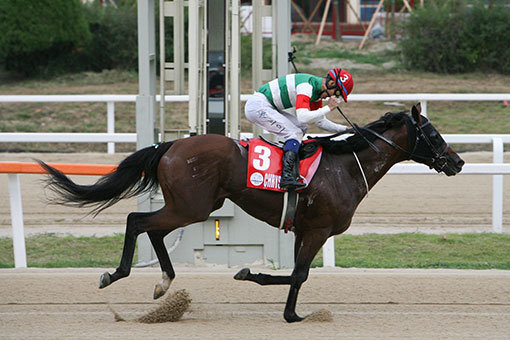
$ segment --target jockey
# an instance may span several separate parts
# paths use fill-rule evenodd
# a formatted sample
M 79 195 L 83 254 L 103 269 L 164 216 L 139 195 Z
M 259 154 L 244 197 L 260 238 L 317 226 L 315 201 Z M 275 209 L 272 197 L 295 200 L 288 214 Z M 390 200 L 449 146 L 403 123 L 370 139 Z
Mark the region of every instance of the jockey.
M 245 106 L 245 115 L 249 121 L 271 133 L 285 140 L 283 148 L 284 154 L 282 160 L 282 176 L 280 182 L 280 189 L 299 189 L 305 187 L 304 183 L 299 182 L 298 153 L 301 141 L 307 129 L 307 124 L 313 123 L 321 129 L 335 133 L 346 131 L 346 126 L 332 122 L 324 116 L 336 108 L 340 102 L 337 98 L 341 96 L 346 103 L 347 97 L 353 89 L 353 80 L 351 74 L 343 69 L 336 68 L 330 70 L 325 78 L 318 77 L 313 75 L 301 73 L 291 74 L 277 78 L 261 86 L 248 100 Z M 296 115 L 291 114 L 284 109 L 296 108 Z M 322 100 L 329 98 L 327 106 L 322 107 Z

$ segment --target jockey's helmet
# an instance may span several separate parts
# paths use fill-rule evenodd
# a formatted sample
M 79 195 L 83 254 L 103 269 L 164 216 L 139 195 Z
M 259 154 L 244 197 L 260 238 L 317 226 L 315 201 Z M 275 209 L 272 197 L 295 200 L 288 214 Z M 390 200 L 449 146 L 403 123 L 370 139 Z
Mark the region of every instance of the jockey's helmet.
M 353 88 L 353 80 L 351 74 L 345 70 L 339 68 L 335 68 L 328 71 L 326 78 L 326 87 L 329 89 L 336 89 L 335 94 L 337 97 L 342 96 L 345 102 L 347 102 L 347 97 L 351 92 Z M 329 87 L 329 81 L 334 79 L 335 85 Z

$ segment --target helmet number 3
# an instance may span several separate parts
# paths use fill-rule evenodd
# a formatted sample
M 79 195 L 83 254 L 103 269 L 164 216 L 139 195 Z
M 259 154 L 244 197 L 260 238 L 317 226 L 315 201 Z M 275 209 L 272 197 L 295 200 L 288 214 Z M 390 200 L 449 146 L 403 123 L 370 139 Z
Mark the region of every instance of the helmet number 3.
M 349 78 L 350 77 L 346 74 L 345 74 L 341 76 L 340 75 L 340 79 L 342 83 L 345 83 Z
M 271 151 L 268 147 L 260 145 L 256 145 L 254 149 L 254 153 L 258 154 L 257 158 L 253 159 L 253 167 L 258 170 L 260 171 L 264 171 L 270 168 L 270 161 Z

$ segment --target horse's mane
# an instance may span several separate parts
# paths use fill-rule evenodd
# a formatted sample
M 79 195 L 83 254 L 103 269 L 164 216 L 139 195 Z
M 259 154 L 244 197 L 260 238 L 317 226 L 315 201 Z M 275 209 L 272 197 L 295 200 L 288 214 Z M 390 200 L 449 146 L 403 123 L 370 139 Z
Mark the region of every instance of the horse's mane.
M 317 139 L 317 143 L 323 146 L 325 152 L 336 154 L 350 153 L 362 150 L 369 146 L 365 139 L 359 134 L 357 133 L 344 140 L 338 141 L 325 138 L 321 139 Z M 406 121 L 408 111 L 406 111 L 396 113 L 388 112 L 379 119 L 364 126 L 378 133 L 382 133 L 388 129 L 402 126 Z M 361 132 L 371 143 L 377 138 L 369 132 L 362 130 Z

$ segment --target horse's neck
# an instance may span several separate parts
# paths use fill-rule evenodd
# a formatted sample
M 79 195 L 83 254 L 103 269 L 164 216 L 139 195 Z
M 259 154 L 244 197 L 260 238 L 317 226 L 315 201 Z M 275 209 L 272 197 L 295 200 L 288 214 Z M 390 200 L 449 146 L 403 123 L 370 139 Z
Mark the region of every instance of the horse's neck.
M 405 156 L 403 152 L 398 150 L 387 143 L 379 139 L 373 143 L 379 148 L 380 152 L 378 153 L 370 147 L 358 153 L 359 160 L 365 174 L 370 189 L 386 174 L 393 165 L 405 159 Z M 402 146 L 407 147 L 406 136 L 402 137 L 394 132 L 390 131 L 385 133 L 385 137 L 393 141 Z

